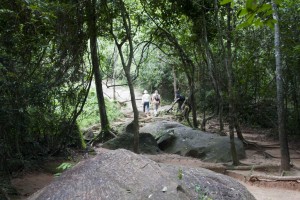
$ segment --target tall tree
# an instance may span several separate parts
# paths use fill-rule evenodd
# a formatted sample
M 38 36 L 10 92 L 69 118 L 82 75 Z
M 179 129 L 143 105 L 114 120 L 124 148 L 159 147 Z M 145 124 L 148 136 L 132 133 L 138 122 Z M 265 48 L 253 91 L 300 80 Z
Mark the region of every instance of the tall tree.
M 219 122 L 220 126 L 219 130 L 222 132 L 224 128 L 223 119 L 223 98 L 221 94 L 221 87 L 217 75 L 219 70 L 217 68 L 213 53 L 209 44 L 208 38 L 207 27 L 208 26 L 205 13 L 203 11 L 202 13 L 202 19 L 203 23 L 202 32 L 202 44 L 204 47 L 204 59 L 206 63 L 208 69 L 208 73 L 212 82 L 216 95 L 216 104 L 217 109 L 215 113 L 210 117 L 206 118 L 204 116 L 201 126 L 202 129 L 205 129 L 205 125 L 207 121 L 211 118 L 215 117 L 216 114 L 218 114 Z M 219 25 L 218 12 L 219 14 L 218 2 L 215 1 L 214 11 L 215 13 L 215 20 L 217 23 L 217 29 L 219 32 L 219 37 L 222 44 L 218 44 L 223 46 L 223 39 L 221 38 L 222 32 L 220 27 L 219 29 Z M 224 52 L 219 55 L 220 56 L 224 54 Z M 224 47 L 219 49 L 224 50 Z M 224 66 L 221 63 L 220 66 Z
M 240 12 L 247 16 L 247 19 L 240 27 L 248 26 L 254 24 L 259 26 L 263 26 L 265 24 L 273 28 L 274 24 L 274 51 L 276 66 L 276 70 L 275 74 L 276 78 L 276 89 L 277 117 L 277 121 L 281 153 L 281 170 L 290 170 L 290 160 L 287 135 L 285 124 L 286 119 L 285 118 L 284 95 L 283 80 L 283 68 L 281 60 L 280 30 L 279 24 L 280 20 L 278 14 L 278 10 L 277 3 L 282 1 L 271 1 L 271 5 L 268 3 L 262 3 L 260 6 L 255 0 L 247 0 L 246 4 L 246 8 L 245 8 Z M 269 19 L 271 12 L 273 16 L 273 20 Z
M 102 82 L 102 75 L 100 69 L 100 62 L 98 57 L 97 38 L 98 29 L 97 28 L 96 2 L 96 0 L 87 0 L 86 12 L 88 16 L 88 22 L 87 20 L 88 29 L 90 44 L 90 49 L 92 61 L 93 70 L 95 81 L 96 90 L 101 124 L 101 131 L 100 136 L 101 141 L 105 141 L 109 136 L 109 122 L 107 116 L 104 97 L 103 93 Z
M 274 44 L 275 50 L 276 72 L 276 80 L 277 102 L 277 107 L 278 125 L 278 129 L 280 145 L 281 153 L 281 170 L 287 171 L 290 170 L 290 158 L 288 145 L 287 134 L 285 131 L 285 124 L 284 103 L 284 97 L 283 82 L 282 65 L 281 60 L 280 39 L 280 33 L 279 22 L 280 22 L 278 14 L 278 10 L 276 2 L 272 0 L 273 16 L 273 17 L 276 21 L 274 29 Z
M 133 148 L 135 153 L 139 153 L 139 114 L 136 103 L 135 96 L 133 81 L 133 79 L 131 73 L 131 68 L 134 57 L 133 37 L 132 34 L 132 26 L 130 16 L 128 12 L 125 4 L 123 0 L 117 0 L 114 6 L 116 6 L 117 11 L 121 13 L 120 14 L 121 22 L 124 33 L 122 39 L 118 38 L 118 37 L 114 31 L 114 22 L 112 19 L 111 24 L 110 33 L 114 39 L 116 45 L 118 49 L 119 55 L 121 59 L 121 63 L 124 71 L 129 89 L 130 90 L 131 102 L 134 115 L 133 124 L 132 128 L 133 126 L 134 141 Z M 125 54 L 127 48 L 128 48 L 127 61 L 126 58 L 124 54 Z
M 232 26 L 231 22 L 232 18 L 232 14 L 231 3 L 229 3 L 225 5 L 227 9 L 227 35 L 226 40 L 227 38 L 226 60 L 226 64 L 227 80 L 227 84 L 229 104 L 229 117 L 228 115 L 229 121 L 229 131 L 230 137 L 231 151 L 233 163 L 233 165 L 237 165 L 240 163 L 239 162 L 236 151 L 234 139 L 235 115 L 235 101 L 233 84 L 232 69 L 232 49 L 231 47 L 232 43 L 231 38 L 232 40 Z

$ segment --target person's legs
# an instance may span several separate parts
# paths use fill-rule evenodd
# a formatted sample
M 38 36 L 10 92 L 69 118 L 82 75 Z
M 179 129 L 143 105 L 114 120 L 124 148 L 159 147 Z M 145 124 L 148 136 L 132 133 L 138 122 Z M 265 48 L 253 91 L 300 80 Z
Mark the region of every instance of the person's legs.
M 181 111 L 181 109 L 183 102 L 184 101 L 180 100 L 178 102 L 178 106 L 177 111 Z
M 155 104 L 154 107 L 154 116 L 158 116 L 157 115 L 158 112 L 157 112 L 159 104 Z
M 147 114 L 149 111 L 149 102 L 145 102 L 145 110 Z

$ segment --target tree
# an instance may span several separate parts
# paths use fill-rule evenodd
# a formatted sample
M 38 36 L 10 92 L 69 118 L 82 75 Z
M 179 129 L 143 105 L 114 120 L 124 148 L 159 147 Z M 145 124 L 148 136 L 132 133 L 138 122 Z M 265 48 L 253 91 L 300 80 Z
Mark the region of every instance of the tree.
M 102 129 L 100 134 L 101 140 L 102 141 L 104 141 L 108 139 L 109 135 L 109 122 L 107 117 L 105 103 L 102 86 L 102 75 L 100 71 L 100 70 L 97 47 L 97 26 L 96 5 L 96 0 L 87 0 L 87 7 L 86 5 L 87 10 L 86 12 L 88 16 L 88 22 L 87 20 L 90 43 L 91 58 L 92 58 L 93 71 L 95 80 L 96 90 L 98 102 L 100 116 L 101 126 Z
M 1 1 L 0 16 L 0 47 L 0 127 L 1 131 L 0 138 L 0 151 L 4 151 L 5 160 L 9 165 L 12 160 L 17 160 L 21 167 L 26 159 L 36 158 L 47 153 L 55 153 L 70 145 L 83 148 L 83 142 L 79 141 L 81 136 L 76 121 L 86 97 L 90 77 L 89 68 L 84 66 L 83 58 L 86 48 L 86 39 L 83 26 L 84 20 L 81 3 L 76 4 L 56 2 L 47 2 L 42 4 L 36 1 L 5 1 Z
M 159 1 L 154 3 L 154 7 L 148 7 L 152 5 L 146 1 L 143 1 L 143 5 L 144 9 L 153 23 L 154 25 L 152 34 L 155 35 L 156 39 L 157 46 L 168 46 L 171 51 L 170 55 L 177 57 L 181 62 L 180 69 L 176 69 L 183 71 L 186 77 L 188 84 L 189 92 L 188 99 L 191 105 L 193 122 L 193 127 L 198 127 L 197 116 L 197 108 L 195 92 L 195 84 L 196 66 L 186 47 L 179 42 L 184 42 L 184 39 L 189 41 L 189 37 L 182 37 L 180 41 L 179 40 L 179 35 L 174 34 L 175 30 L 174 29 L 181 20 L 186 22 L 185 17 L 171 7 L 171 9 L 169 4 L 166 5 Z M 178 34 L 180 29 L 183 32 L 189 29 L 185 26 L 189 26 L 189 22 L 184 26 L 178 27 Z M 157 9 L 162 12 L 156 12 Z M 174 19 L 176 15 L 177 19 Z
M 117 12 L 120 12 L 120 15 L 122 27 L 124 31 L 123 37 L 121 39 L 119 38 L 118 37 L 114 31 L 114 25 L 113 20 L 111 20 L 110 25 L 110 33 L 114 40 L 116 46 L 117 46 L 123 69 L 124 70 L 130 92 L 132 108 L 134 113 L 133 126 L 134 142 L 133 147 L 135 153 L 139 153 L 139 115 L 137 107 L 135 98 L 135 94 L 133 84 L 133 80 L 131 74 L 131 68 L 134 56 L 133 51 L 134 53 L 133 40 L 131 22 L 130 16 L 123 0 L 118 0 L 114 5 L 117 10 Z M 125 48 L 124 46 L 127 42 L 129 51 L 127 57 L 127 62 L 124 54 Z
M 232 69 L 232 54 L 231 45 L 232 24 L 231 26 L 232 15 L 231 4 L 229 3 L 225 5 L 227 9 L 227 35 L 226 39 L 227 39 L 226 63 L 225 68 L 226 66 L 227 77 L 227 81 L 228 87 L 227 85 L 228 90 L 229 108 L 229 114 L 228 118 L 229 122 L 229 128 L 230 140 L 232 157 L 233 161 L 233 165 L 237 165 L 240 163 L 239 162 L 236 151 L 234 139 L 235 116 L 236 115 L 235 110 L 235 101 L 233 84 Z
M 280 43 L 280 34 L 279 21 L 278 10 L 277 5 L 274 0 L 272 0 L 273 16 L 273 17 L 276 21 L 274 29 L 274 42 L 275 50 L 276 72 L 276 79 L 277 101 L 277 105 L 278 125 L 279 139 L 280 143 L 281 155 L 281 170 L 287 171 L 290 170 L 290 158 L 288 144 L 287 135 L 285 131 L 285 124 L 284 103 L 283 79 L 282 70 L 281 58 Z
M 276 66 L 276 74 L 275 72 L 276 80 L 276 90 L 277 96 L 276 96 L 278 129 L 280 145 L 281 153 L 281 170 L 290 170 L 290 159 L 289 152 L 287 135 L 285 129 L 285 117 L 284 98 L 282 65 L 281 60 L 280 31 L 279 24 L 280 20 L 278 14 L 277 2 L 281 1 L 272 1 L 271 5 L 267 3 L 263 3 L 259 5 L 256 1 L 251 0 L 247 0 L 246 4 L 246 8 L 240 11 L 248 17 L 246 21 L 239 26 L 242 27 L 248 26 L 254 24 L 258 26 L 262 26 L 265 24 L 273 28 L 274 25 L 274 45 L 275 53 L 274 51 Z M 273 20 L 268 19 L 271 13 L 273 16 Z

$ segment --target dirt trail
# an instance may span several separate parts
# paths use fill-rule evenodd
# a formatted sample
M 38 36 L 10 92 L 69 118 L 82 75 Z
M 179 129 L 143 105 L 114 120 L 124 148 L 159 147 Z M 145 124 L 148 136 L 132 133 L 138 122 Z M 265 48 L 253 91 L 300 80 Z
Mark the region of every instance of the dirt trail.
M 271 187 L 266 184 L 256 185 L 252 185 L 248 182 L 243 182 L 243 177 L 245 177 L 251 172 L 248 170 L 245 175 L 240 171 L 233 171 L 236 172 L 235 176 L 231 175 L 244 185 L 256 198 L 258 200 L 280 200 L 284 199 L 289 200 L 300 200 L 300 190 L 290 190 L 295 187 L 289 187 L 290 182 L 286 182 L 286 185 L 279 184 L 275 184 Z M 20 194 L 19 196 L 12 197 L 12 199 L 26 199 L 27 196 L 49 184 L 55 178 L 52 174 L 41 172 L 35 172 L 33 173 L 26 174 L 22 177 L 16 178 L 12 180 L 12 183 L 16 188 Z M 178 165 L 185 165 L 193 167 L 203 167 L 217 171 L 216 169 L 222 167 L 222 164 L 210 163 L 202 162 L 201 160 L 192 158 L 184 157 L 176 155 L 162 154 L 158 155 L 145 155 L 157 162 L 168 163 Z M 246 150 L 247 159 L 241 160 L 241 162 L 251 165 L 268 164 L 279 165 L 281 161 L 277 158 L 268 157 L 257 150 Z M 244 128 L 245 133 L 244 137 L 249 140 L 262 144 L 271 144 L 271 142 L 267 139 L 263 133 L 264 130 Z M 129 116 L 132 114 L 130 100 L 129 90 L 124 87 L 119 87 L 117 90 L 117 100 L 121 102 L 126 102 L 127 105 L 121 110 Z M 295 145 L 291 150 L 291 158 L 296 158 L 291 160 L 295 167 L 290 173 L 294 176 L 300 176 L 300 149 L 300 145 Z M 271 148 L 266 150 L 267 153 L 275 157 L 279 157 L 280 153 L 278 148 Z M 278 171 L 265 171 L 259 172 L 254 170 L 250 173 L 255 173 L 267 175 L 278 175 Z M 212 133 L 216 128 L 217 124 L 212 121 L 206 126 Z M 112 88 L 108 88 L 104 87 L 104 93 L 112 99 Z M 137 100 L 138 109 L 142 112 L 141 100 Z M 141 95 L 140 91 L 136 91 L 136 98 L 139 99 Z M 300 182 L 296 183 L 296 189 L 300 187 Z M 158 117 L 160 118 L 153 118 L 153 120 L 160 120 L 164 118 Z M 104 151 L 101 149 L 97 149 L 97 151 Z M 143 126 L 145 123 L 142 123 Z

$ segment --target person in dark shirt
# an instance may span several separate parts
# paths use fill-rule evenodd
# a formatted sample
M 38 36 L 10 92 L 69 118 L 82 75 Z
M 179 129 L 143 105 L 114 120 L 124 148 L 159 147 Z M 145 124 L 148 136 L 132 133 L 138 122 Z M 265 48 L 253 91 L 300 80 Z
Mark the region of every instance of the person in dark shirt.
M 182 108 L 182 106 L 185 100 L 185 97 L 184 96 L 180 94 L 179 90 L 177 90 L 176 93 L 175 99 L 175 103 L 179 104 L 178 105 L 177 111 L 181 110 Z

